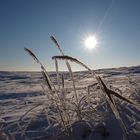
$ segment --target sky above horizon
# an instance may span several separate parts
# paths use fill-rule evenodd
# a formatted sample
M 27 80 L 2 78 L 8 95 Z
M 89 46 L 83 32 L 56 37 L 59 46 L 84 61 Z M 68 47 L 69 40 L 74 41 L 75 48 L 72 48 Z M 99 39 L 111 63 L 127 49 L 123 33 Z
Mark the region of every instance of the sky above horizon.
M 17 71 L 35 71 L 40 70 L 39 65 L 35 63 L 31 57 L 24 51 L 24 47 L 30 48 L 37 56 L 49 71 L 55 70 L 54 63 L 51 57 L 55 55 L 59 55 L 59 52 L 55 46 L 50 39 L 50 35 L 55 35 L 56 38 L 61 45 L 66 55 L 69 55 L 78 59 L 93 69 L 107 68 L 140 65 L 140 0 L 0 0 L 0 70 Z M 99 43 L 97 45 L 96 49 L 91 50 L 87 50 L 84 44 L 84 39 L 89 35 L 95 35 L 97 38 Z M 63 70 L 67 70 L 64 62 L 59 61 L 60 69 Z M 72 64 L 73 70 L 81 70 L 81 67 L 73 63 Z

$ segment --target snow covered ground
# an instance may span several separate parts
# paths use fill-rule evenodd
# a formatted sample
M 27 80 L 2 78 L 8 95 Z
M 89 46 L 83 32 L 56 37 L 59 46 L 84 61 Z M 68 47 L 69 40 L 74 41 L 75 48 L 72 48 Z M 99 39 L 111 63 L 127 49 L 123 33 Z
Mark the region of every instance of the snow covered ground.
M 40 140 L 44 139 L 49 140 L 52 134 L 58 132 L 58 128 L 57 126 L 53 129 L 48 128 L 48 123 L 46 115 L 44 109 L 45 105 L 47 106 L 48 104 L 45 93 L 50 94 L 46 92 L 49 90 L 44 86 L 43 78 L 40 72 L 11 72 L 1 71 L 0 74 L 0 129 L 0 140 L 4 140 L 5 135 L 11 135 L 8 137 L 13 137 L 13 139 L 20 140 L 29 139 Z M 95 85 L 90 87 L 90 92 L 92 95 L 92 100 L 94 99 L 96 101 L 92 101 L 96 111 L 91 114 L 91 120 L 93 121 L 88 123 L 84 121 L 79 122 L 78 125 L 73 124 L 72 126 L 73 134 L 76 140 L 92 140 L 90 139 L 99 140 L 123 140 L 123 133 L 118 123 L 110 109 L 102 93 L 101 92 L 96 80 L 93 79 L 90 74 L 86 70 L 81 72 L 74 72 L 74 78 L 76 83 L 76 87 L 78 95 L 79 100 L 83 93 L 86 95 L 88 85 Z M 101 76 L 108 87 L 116 91 L 123 96 L 136 102 L 140 104 L 140 66 L 136 66 L 138 67 L 104 69 L 98 70 L 97 69 L 96 73 Z M 120 112 L 121 117 L 125 124 L 129 135 L 130 140 L 140 140 L 140 109 L 133 106 L 121 100 L 115 99 L 117 107 Z M 72 99 L 73 93 L 72 87 L 72 83 L 70 79 L 69 74 L 65 72 L 63 73 L 65 82 L 65 88 L 67 91 L 68 97 Z M 57 83 L 56 78 L 56 74 L 53 72 L 50 73 L 51 78 L 56 85 Z M 72 140 L 73 138 L 66 136 L 57 139 L 70 139 Z M 86 131 L 85 135 L 80 136 Z

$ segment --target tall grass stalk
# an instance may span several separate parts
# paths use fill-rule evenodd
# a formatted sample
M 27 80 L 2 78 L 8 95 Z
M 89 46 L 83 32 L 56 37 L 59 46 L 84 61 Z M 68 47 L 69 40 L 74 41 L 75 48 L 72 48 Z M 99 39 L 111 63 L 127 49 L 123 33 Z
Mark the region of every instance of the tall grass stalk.
M 33 59 L 40 65 L 42 70 L 43 70 L 45 75 L 46 75 L 47 80 L 50 86 L 51 85 L 52 85 L 55 91 L 56 89 L 53 83 L 49 77 L 49 75 L 44 66 L 43 65 L 36 56 L 30 49 L 26 48 L 24 48 L 27 53 L 28 51 L 28 54 L 32 56 Z
M 74 79 L 72 70 L 70 65 L 68 61 L 66 60 L 65 62 L 70 74 L 71 80 L 72 78 L 73 87 L 75 95 L 75 98 L 78 105 L 78 96 L 76 92 L 75 82 Z M 65 55 L 57 40 L 56 40 L 54 36 L 49 37 L 51 38 L 51 39 L 57 47 L 63 57 Z
M 55 65 L 56 71 L 57 79 L 58 91 L 60 88 L 60 81 L 59 74 L 58 63 L 56 59 L 55 60 Z
M 42 73 L 48 87 L 48 89 L 49 89 L 52 96 L 53 97 L 55 96 L 53 94 L 55 93 L 57 96 L 58 100 L 63 107 L 63 105 L 62 100 L 60 98 L 58 92 L 55 87 L 53 83 L 50 78 L 48 73 L 43 65 L 36 56 L 30 49 L 26 48 L 25 49 L 24 47 L 25 51 L 27 51 L 29 55 L 31 55 L 34 60 L 39 64 L 40 64 L 41 68 L 43 71 Z M 62 108 L 57 102 L 57 100 L 54 100 L 58 111 L 58 113 L 62 121 L 62 124 L 66 132 L 68 132 L 69 136 L 70 134 L 70 133 L 67 128 L 66 125 L 66 121 L 65 121 L 63 116 L 62 113 L 63 110 L 60 108 Z M 51 86 L 53 86 L 54 92 L 53 91 Z

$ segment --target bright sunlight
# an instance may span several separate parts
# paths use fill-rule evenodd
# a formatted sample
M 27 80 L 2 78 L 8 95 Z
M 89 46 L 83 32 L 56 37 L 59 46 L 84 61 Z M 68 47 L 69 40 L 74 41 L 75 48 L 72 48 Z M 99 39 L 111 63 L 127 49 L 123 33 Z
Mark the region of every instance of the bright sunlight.
M 96 47 L 98 43 L 98 41 L 96 37 L 94 36 L 88 36 L 85 40 L 84 42 L 87 49 L 91 50 L 95 48 L 96 48 Z

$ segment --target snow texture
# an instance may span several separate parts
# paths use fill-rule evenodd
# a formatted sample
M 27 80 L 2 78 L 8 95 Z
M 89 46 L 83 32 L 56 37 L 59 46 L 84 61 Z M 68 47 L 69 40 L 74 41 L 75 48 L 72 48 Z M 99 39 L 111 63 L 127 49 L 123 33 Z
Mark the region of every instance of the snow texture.
M 10 139 L 21 140 L 27 139 L 36 140 L 54 140 L 53 135 L 57 133 L 59 134 L 59 124 L 56 123 L 55 126 L 50 127 L 46 115 L 44 111 L 44 107 L 48 105 L 47 98 L 45 93 L 49 94 L 48 89 L 44 85 L 42 76 L 40 72 L 11 72 L 1 71 L 0 74 L 0 136 L 0 140 Z M 91 78 L 91 75 L 86 71 L 82 71 L 80 72 L 74 72 L 74 78 L 76 83 L 76 87 L 78 94 L 79 100 L 83 93 L 84 95 L 87 91 L 87 86 L 94 85 L 90 90 L 92 94 L 92 99 L 95 99 L 93 106 L 98 113 L 94 112 L 88 115 L 93 117 L 91 118 L 85 118 L 85 120 L 78 121 L 74 120 L 71 126 L 72 136 L 70 136 L 63 134 L 58 135 L 58 140 L 74 140 L 72 139 L 79 140 L 123 140 L 123 132 L 113 114 L 106 101 L 100 92 L 100 89 L 98 85 L 96 80 Z M 102 77 L 107 85 L 109 87 L 120 94 L 127 98 L 131 99 L 136 102 L 140 104 L 140 66 L 135 67 L 129 67 L 106 69 L 100 69 L 95 72 Z M 140 109 L 133 106 L 125 102 L 115 98 L 117 107 L 120 112 L 121 117 L 125 124 L 127 129 L 130 140 L 140 140 Z M 65 90 L 67 90 L 67 98 L 73 99 L 72 83 L 69 76 L 68 72 L 60 72 L 64 75 L 65 85 Z M 50 72 L 49 74 L 52 80 L 55 85 L 57 84 L 56 73 Z M 59 97 L 64 98 L 63 94 Z M 93 121 L 90 122 L 89 123 L 88 119 Z M 51 109 L 54 110 L 54 108 Z

